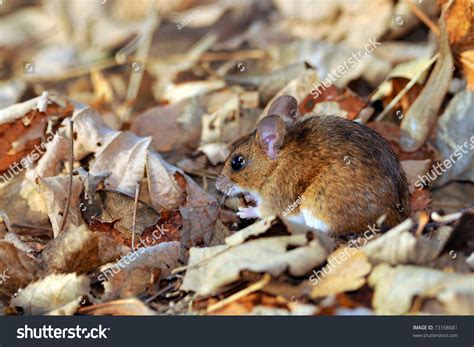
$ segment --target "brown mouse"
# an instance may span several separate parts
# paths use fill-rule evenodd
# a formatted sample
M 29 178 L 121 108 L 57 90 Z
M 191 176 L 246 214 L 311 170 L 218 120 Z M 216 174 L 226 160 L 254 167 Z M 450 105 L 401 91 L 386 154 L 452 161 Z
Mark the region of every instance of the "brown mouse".
M 242 218 L 258 218 L 274 215 L 287 216 L 291 221 L 327 232 L 337 234 L 367 231 L 382 215 L 386 215 L 384 225 L 391 228 L 409 216 L 409 192 L 405 174 L 397 158 L 387 142 L 376 132 L 360 123 L 333 116 L 312 116 L 296 121 L 297 101 L 293 97 L 286 95 L 276 99 L 269 109 L 268 115 L 260 120 L 257 129 L 237 144 L 224 164 L 221 175 L 216 182 L 216 187 L 226 195 L 231 196 L 242 193 L 255 202 L 255 207 L 239 208 L 238 216 Z

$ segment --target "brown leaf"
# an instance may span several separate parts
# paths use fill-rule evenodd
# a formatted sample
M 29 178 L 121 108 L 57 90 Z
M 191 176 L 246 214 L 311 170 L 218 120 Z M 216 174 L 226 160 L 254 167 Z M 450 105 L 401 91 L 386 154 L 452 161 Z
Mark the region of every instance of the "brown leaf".
M 40 271 L 39 263 L 29 257 L 22 251 L 16 248 L 12 243 L 0 241 L 0 275 L 3 275 L 0 279 L 1 283 L 0 288 L 0 295 L 2 299 L 8 298 L 12 296 L 16 293 L 18 289 L 25 287 L 30 282 L 35 280 L 39 277 Z
M 179 260 L 178 262 L 180 246 L 178 242 L 167 242 L 154 246 L 141 248 L 134 252 L 128 253 L 111 266 L 107 266 L 106 268 L 98 278 L 103 281 L 105 290 L 103 300 L 111 300 L 117 298 L 123 298 L 133 296 L 144 293 L 149 285 L 159 280 L 160 275 L 164 277 L 168 276 L 172 270 L 180 265 Z
M 43 97 L 38 97 L 19 104 L 13 105 L 7 108 L 0 110 L 0 142 L 0 172 L 11 169 L 15 163 L 20 164 L 23 169 L 30 164 L 24 164 L 37 160 L 40 155 L 44 152 L 44 146 L 42 151 L 34 148 L 41 143 L 48 118 L 52 116 L 63 118 L 72 114 L 73 106 L 68 102 L 64 108 L 47 98 L 45 99 L 50 101 L 44 111 L 38 110 L 38 103 Z
M 362 109 L 366 106 L 367 102 L 364 101 L 347 88 L 341 89 L 331 84 L 329 87 L 325 89 L 315 98 L 310 94 L 303 100 L 299 106 L 299 111 L 303 114 L 307 113 L 326 114 L 332 114 L 352 120 L 356 118 Z M 328 112 L 324 108 L 334 103 L 337 104 L 338 113 Z
M 42 253 L 41 258 L 49 272 L 70 273 L 75 272 L 79 274 L 90 271 L 102 265 L 117 259 L 123 254 L 123 249 L 114 238 L 104 233 L 96 232 L 92 232 L 84 225 L 77 228 L 72 227 L 67 230 L 49 243 Z

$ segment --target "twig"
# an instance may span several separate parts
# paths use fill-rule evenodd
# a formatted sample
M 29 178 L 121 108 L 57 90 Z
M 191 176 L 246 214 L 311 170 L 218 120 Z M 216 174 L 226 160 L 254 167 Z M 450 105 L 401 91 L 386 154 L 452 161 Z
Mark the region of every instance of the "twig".
M 69 162 L 69 182 L 68 193 L 66 202 L 66 206 L 60 229 L 59 228 L 59 233 L 60 235 L 63 231 L 65 227 L 70 207 L 72 191 L 73 179 L 73 172 L 74 152 L 73 125 L 74 121 L 72 119 L 70 122 L 70 136 L 69 143 L 70 141 Z
M 439 37 L 440 33 L 439 29 L 436 24 L 432 22 L 430 18 L 414 4 L 409 0 L 405 0 L 404 2 L 409 6 L 411 11 L 428 27 L 429 27 L 432 32 L 437 36 Z
M 240 291 L 212 305 L 208 306 L 207 313 L 215 311 L 249 294 L 259 290 L 263 288 L 270 282 L 271 278 L 270 274 L 265 274 L 260 281 L 259 281 Z
M 148 57 L 154 33 L 160 23 L 160 19 L 156 12 L 156 8 L 150 1 L 149 6 L 150 12 L 137 39 L 137 44 L 138 46 L 136 55 L 140 62 Z M 129 122 L 132 112 L 133 105 L 138 97 L 139 90 L 143 77 L 144 70 L 143 66 L 136 71 L 132 70 L 130 76 L 126 98 L 125 103 L 125 107 L 119 116 L 122 122 Z
M 413 86 L 419 79 L 428 68 L 440 57 L 440 53 L 435 54 L 426 64 L 405 86 L 395 97 L 387 106 L 383 111 L 383 112 L 378 115 L 376 119 L 377 122 L 382 120 L 393 108 L 400 100 Z
M 131 242 L 132 244 L 131 247 L 133 251 L 135 248 L 135 235 L 136 221 L 136 217 L 138 202 L 139 195 L 141 182 L 137 182 L 135 193 L 134 208 L 133 212 L 132 227 L 132 240 Z
M 418 239 L 421 236 L 424 229 L 428 223 L 430 218 L 428 214 L 425 212 L 421 212 L 418 219 L 418 225 L 417 229 L 415 233 L 415 235 Z
M 12 222 L 11 227 L 18 228 L 35 229 L 44 231 L 48 231 L 50 232 L 53 230 L 49 227 L 44 227 L 32 225 L 26 224 L 17 223 L 13 223 Z
M 149 303 L 161 295 L 165 293 L 174 288 L 175 284 L 176 283 L 170 283 L 169 285 L 163 288 L 156 293 L 154 294 L 149 298 L 144 301 L 144 302 L 148 304 Z

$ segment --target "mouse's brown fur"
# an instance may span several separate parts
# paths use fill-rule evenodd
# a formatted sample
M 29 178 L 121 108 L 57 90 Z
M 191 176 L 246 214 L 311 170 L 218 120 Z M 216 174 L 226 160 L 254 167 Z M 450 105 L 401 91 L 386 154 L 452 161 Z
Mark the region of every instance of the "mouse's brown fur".
M 259 134 L 256 130 L 235 147 L 225 164 L 221 174 L 243 190 L 258 193 L 261 198 L 259 209 L 262 216 L 280 214 L 300 196 L 306 197 L 301 205 L 292 211 L 292 215 L 296 215 L 303 209 L 307 209 L 316 217 L 328 225 L 331 232 L 338 234 L 348 232 L 361 232 L 374 224 L 381 215 L 386 214 L 385 224 L 390 227 L 399 223 L 409 215 L 409 195 L 406 178 L 398 160 L 389 145 L 373 130 L 356 122 L 332 116 L 313 116 L 287 126 L 283 143 L 279 149 L 276 159 L 272 160 L 259 143 Z M 238 154 L 243 155 L 246 163 L 242 170 L 234 172 L 230 164 L 233 157 Z M 225 190 L 222 184 L 218 189 Z

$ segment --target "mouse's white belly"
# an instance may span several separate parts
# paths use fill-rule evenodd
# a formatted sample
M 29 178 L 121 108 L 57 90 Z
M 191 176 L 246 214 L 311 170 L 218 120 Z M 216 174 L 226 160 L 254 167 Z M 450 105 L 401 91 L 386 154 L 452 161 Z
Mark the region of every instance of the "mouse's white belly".
M 325 232 L 329 232 L 330 230 L 329 226 L 323 221 L 317 218 L 307 209 L 301 209 L 299 214 L 290 216 L 286 218 L 292 222 L 299 224 L 303 224 L 309 227 Z

